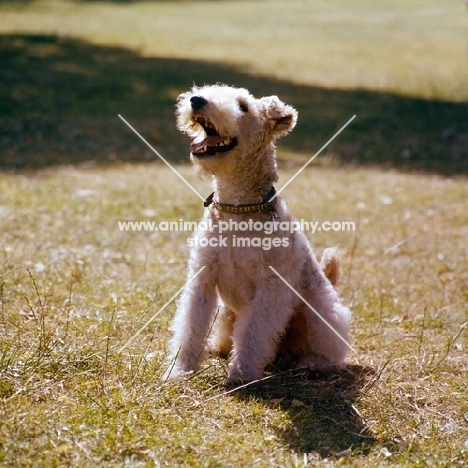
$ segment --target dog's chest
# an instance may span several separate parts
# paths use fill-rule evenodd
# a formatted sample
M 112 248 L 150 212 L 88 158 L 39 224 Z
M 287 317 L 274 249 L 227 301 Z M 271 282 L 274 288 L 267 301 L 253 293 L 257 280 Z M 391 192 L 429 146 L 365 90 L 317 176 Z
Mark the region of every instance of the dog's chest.
M 253 252 L 241 251 L 232 246 L 223 251 L 218 258 L 219 266 L 218 270 L 217 285 L 220 296 L 225 304 L 231 308 L 237 310 L 243 307 L 254 298 L 255 292 L 259 287 L 261 274 L 260 270 L 263 263 L 261 259 L 261 254 L 254 255 Z
M 245 234 L 234 233 L 226 233 L 224 238 L 225 242 L 225 246 L 218 249 L 217 256 L 218 264 L 217 275 L 217 284 L 219 293 L 224 302 L 231 308 L 235 310 L 239 309 L 243 307 L 252 300 L 257 290 L 261 288 L 265 280 L 271 273 L 268 265 L 274 263 L 271 250 L 263 247 L 261 242 L 263 238 Z
M 260 214 L 251 217 L 233 216 L 223 213 L 218 213 L 215 217 L 208 211 L 205 215 L 205 221 L 211 228 L 203 233 L 204 238 L 199 242 L 205 247 L 198 250 L 199 264 L 216 264 L 216 283 L 220 295 L 226 305 L 235 310 L 242 308 L 251 301 L 257 292 L 273 274 L 269 266 L 278 267 L 286 262 L 287 258 L 291 256 L 292 247 L 288 233 L 277 229 L 272 229 L 271 217 Z

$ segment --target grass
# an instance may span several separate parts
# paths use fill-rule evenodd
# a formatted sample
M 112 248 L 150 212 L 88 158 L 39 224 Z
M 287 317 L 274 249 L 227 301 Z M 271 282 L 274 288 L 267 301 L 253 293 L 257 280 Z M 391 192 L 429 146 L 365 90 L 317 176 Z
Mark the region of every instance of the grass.
M 306 459 L 311 466 L 461 466 L 466 462 L 467 419 L 466 384 L 467 312 L 467 182 L 433 176 L 408 176 L 364 170 L 342 170 L 316 167 L 306 170 L 284 194 L 299 218 L 319 220 L 356 220 L 358 231 L 308 234 L 317 251 L 338 243 L 344 251 L 344 277 L 339 291 L 353 310 L 353 340 L 357 352 L 350 355 L 348 373 L 309 380 L 298 371 L 275 376 L 251 388 L 226 394 L 221 384 L 226 374 L 226 362 L 214 358 L 188 383 L 166 384 L 162 380 L 168 324 L 176 305 L 172 304 L 120 354 L 119 349 L 185 283 L 188 233 L 119 232 L 118 220 L 159 220 L 198 219 L 202 211 L 199 201 L 161 164 L 100 169 L 49 169 L 30 175 L 4 175 L 0 178 L 2 215 L 0 359 L 2 410 L 0 459 L 5 466 L 176 466 L 302 466 Z M 178 169 L 204 194 L 210 189 L 182 166 Z M 295 168 L 282 170 L 282 182 L 294 173 Z
M 370 0 L 356 0 L 351 8 L 346 0 L 309 2 L 291 1 L 286 9 L 281 1 L 256 2 L 234 1 L 210 2 L 138 1 L 134 2 L 41 0 L 28 2 L 12 11 L 8 1 L 1 29 L 3 33 L 26 31 L 38 35 L 47 34 L 84 40 L 101 45 L 122 46 L 133 50 L 144 56 L 190 59 L 207 63 L 227 63 L 237 65 L 255 74 L 272 75 L 280 80 L 302 84 L 315 84 L 320 87 L 354 89 L 358 88 L 453 101 L 466 100 L 468 93 L 465 85 L 468 74 L 466 66 L 466 8 L 462 1 L 442 5 L 435 0 L 400 0 L 375 7 Z
M 468 462 L 468 404 L 466 400 L 468 329 L 468 187 L 466 183 L 468 128 L 465 10 L 463 2 L 405 1 L 373 3 L 367 0 L 326 2 L 285 2 L 66 1 L 0 1 L 0 223 L 0 465 L 17 467 L 88 466 L 330 467 L 419 466 L 465 466 Z M 201 201 L 116 117 L 121 112 L 203 195 L 211 193 L 207 182 L 197 179 L 185 164 L 188 142 L 174 130 L 174 99 L 193 83 L 222 81 L 246 87 L 258 96 L 276 94 L 299 109 L 298 128 L 280 144 L 280 187 L 354 113 L 358 119 L 282 193 L 299 220 L 356 222 L 356 232 L 318 232 L 308 235 L 318 255 L 326 246 L 337 245 L 343 250 L 344 274 L 338 290 L 353 312 L 353 351 L 347 372 L 320 377 L 269 367 L 266 381 L 228 393 L 223 386 L 227 362 L 211 358 L 199 373 L 183 384 L 163 382 L 168 327 L 176 305 L 173 301 L 126 349 L 119 351 L 185 282 L 188 251 L 185 232 L 120 232 L 118 220 L 198 220 L 202 213 Z

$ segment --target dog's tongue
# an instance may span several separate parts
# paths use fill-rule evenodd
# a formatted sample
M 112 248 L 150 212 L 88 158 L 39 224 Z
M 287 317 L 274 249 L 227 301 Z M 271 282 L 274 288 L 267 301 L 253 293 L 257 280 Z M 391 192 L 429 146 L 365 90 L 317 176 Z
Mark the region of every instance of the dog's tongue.
M 213 147 L 217 145 L 219 143 L 223 141 L 223 137 L 216 135 L 212 136 L 209 136 L 203 140 L 198 142 L 193 142 L 190 146 L 190 150 L 195 153 L 203 152 L 203 150 L 205 146 L 209 147 Z

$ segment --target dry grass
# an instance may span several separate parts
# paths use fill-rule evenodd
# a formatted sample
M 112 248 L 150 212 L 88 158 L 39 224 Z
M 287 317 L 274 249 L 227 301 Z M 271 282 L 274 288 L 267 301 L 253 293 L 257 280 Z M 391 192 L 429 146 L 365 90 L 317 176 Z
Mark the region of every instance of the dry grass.
M 199 201 L 166 167 L 158 164 L 146 166 L 122 166 L 107 170 L 62 168 L 33 174 L 1 175 L 1 335 L 0 360 L 2 408 L 1 459 L 6 466 L 299 466 L 391 466 L 462 466 L 467 460 L 466 346 L 467 294 L 467 189 L 465 180 L 321 167 L 307 169 L 284 193 L 298 218 L 321 221 L 354 220 L 358 231 L 310 234 L 317 251 L 338 243 L 344 250 L 344 276 L 340 289 L 345 302 L 352 306 L 354 347 L 348 373 L 311 379 L 297 371 L 275 376 L 255 386 L 225 395 L 222 385 L 227 363 L 212 359 L 199 374 L 186 383 L 165 384 L 161 381 L 168 323 L 175 307 L 173 303 L 122 353 L 117 352 L 140 327 L 163 306 L 185 280 L 186 233 L 119 232 L 118 220 L 196 220 L 202 213 Z M 210 190 L 185 167 L 179 168 L 203 194 Z M 296 168 L 284 169 L 281 179 L 284 183 Z

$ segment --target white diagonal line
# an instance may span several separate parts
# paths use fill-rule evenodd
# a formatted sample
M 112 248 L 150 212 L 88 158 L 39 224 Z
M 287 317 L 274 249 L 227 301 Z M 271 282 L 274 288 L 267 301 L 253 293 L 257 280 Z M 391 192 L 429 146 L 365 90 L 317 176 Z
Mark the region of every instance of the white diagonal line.
M 296 178 L 315 158 L 317 156 L 345 129 L 356 117 L 355 114 L 345 125 L 341 127 L 342 128 L 318 150 L 301 168 L 297 171 L 295 175 L 291 177 L 287 183 L 273 195 L 269 201 L 270 202 L 276 197 Z
M 192 190 L 202 201 L 205 201 L 205 198 L 174 168 L 161 154 L 148 143 L 136 129 L 132 126 L 118 113 L 118 117 L 138 136 L 157 156 Z
M 151 317 L 132 337 L 132 338 L 125 343 L 125 345 L 120 348 L 119 353 L 123 351 L 146 327 L 163 311 L 164 311 L 167 306 L 189 285 L 201 272 L 206 266 L 202 266 L 199 271 L 184 284 L 184 286 L 177 291 L 162 307 L 162 308 Z
M 324 323 L 343 341 L 351 350 L 356 351 L 352 346 L 346 339 L 341 336 L 341 334 L 334 329 L 316 310 L 313 306 L 309 304 L 301 294 L 295 289 L 278 273 L 274 267 L 270 266 L 269 267 L 287 286 L 306 304 Z

